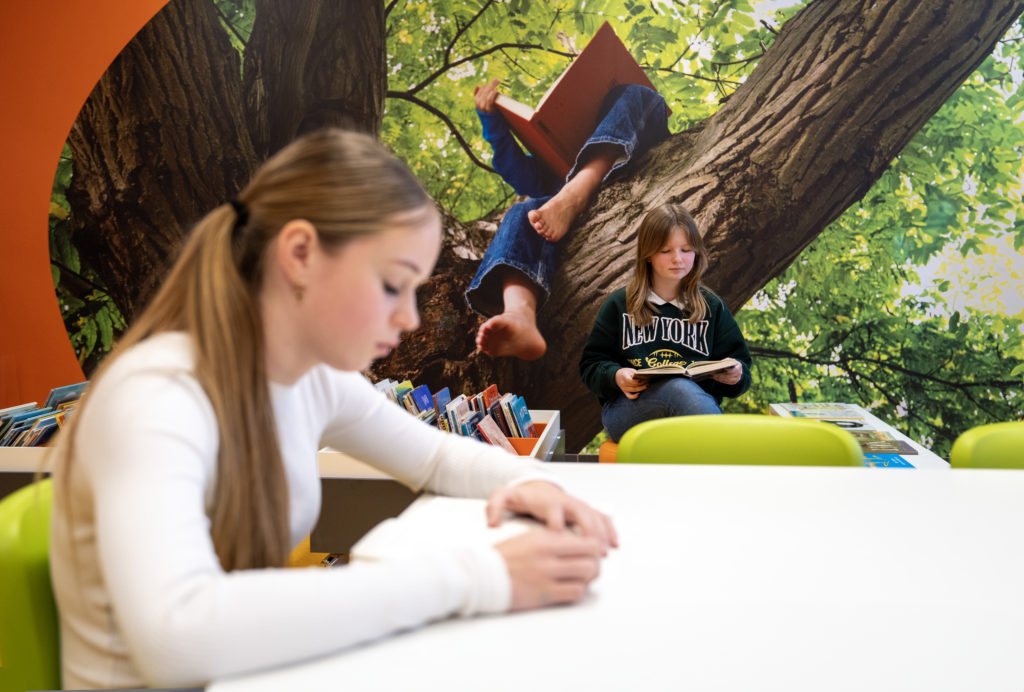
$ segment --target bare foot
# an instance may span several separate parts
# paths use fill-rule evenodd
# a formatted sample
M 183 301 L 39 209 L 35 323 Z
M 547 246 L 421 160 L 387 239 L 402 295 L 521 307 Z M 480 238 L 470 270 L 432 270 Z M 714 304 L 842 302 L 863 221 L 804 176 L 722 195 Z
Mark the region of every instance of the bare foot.
M 588 196 L 577 194 L 569 183 L 560 191 L 538 209 L 529 211 L 528 216 L 530 223 L 538 233 L 549 242 L 557 242 L 566 234 L 575 218 L 586 206 Z
M 525 360 L 535 360 L 543 356 L 546 350 L 546 343 L 538 329 L 532 316 L 515 311 L 506 311 L 485 321 L 478 330 L 476 338 L 477 350 L 494 357 L 509 356 Z

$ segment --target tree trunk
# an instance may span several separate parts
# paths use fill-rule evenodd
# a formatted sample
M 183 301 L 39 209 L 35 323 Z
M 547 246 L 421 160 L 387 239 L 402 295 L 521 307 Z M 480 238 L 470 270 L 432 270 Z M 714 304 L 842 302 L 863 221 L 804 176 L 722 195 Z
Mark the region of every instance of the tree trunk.
M 129 319 L 157 286 L 184 235 L 203 213 L 233 196 L 253 174 L 256 157 L 240 114 L 239 61 L 209 0 L 172 0 L 138 33 L 106 71 L 84 105 L 68 137 L 74 157 L 74 175 L 66 196 L 73 210 L 71 233 L 75 244 L 99 272 L 119 309 Z
M 374 372 L 402 374 L 423 381 L 448 383 L 458 378 L 428 379 L 425 375 L 444 370 L 465 373 L 464 391 L 477 391 L 490 382 L 524 395 L 531 407 L 560 409 L 567 451 L 576 452 L 602 428 L 596 398 L 580 382 L 577 360 L 601 302 L 610 291 L 625 284 L 631 270 L 633 241 L 642 212 L 663 202 L 678 202 L 690 209 L 705 233 L 712 259 L 706 282 L 735 311 L 772 278 L 780 274 L 809 242 L 868 190 L 905 145 L 991 51 L 1024 8 L 1020 0 L 990 0 L 967 3 L 922 2 L 918 0 L 819 0 L 785 23 L 778 38 L 752 74 L 719 111 L 698 128 L 672 136 L 640 160 L 634 175 L 604 187 L 594 204 L 564 241 L 564 263 L 538 321 L 550 348 L 543 359 L 531 363 L 473 355 L 465 344 L 477 321 L 451 331 L 457 338 L 445 344 L 442 333 L 410 341 Z M 466 286 L 470 277 L 440 271 L 437 284 Z M 428 303 L 423 321 L 427 331 L 447 314 Z M 449 300 L 459 304 L 461 297 L 453 289 Z
M 386 89 L 386 62 L 383 3 L 362 0 L 290 2 L 275 0 L 258 0 L 252 34 L 245 51 L 244 82 L 247 114 L 259 158 L 264 159 L 303 133 L 325 126 L 338 126 L 379 135 Z

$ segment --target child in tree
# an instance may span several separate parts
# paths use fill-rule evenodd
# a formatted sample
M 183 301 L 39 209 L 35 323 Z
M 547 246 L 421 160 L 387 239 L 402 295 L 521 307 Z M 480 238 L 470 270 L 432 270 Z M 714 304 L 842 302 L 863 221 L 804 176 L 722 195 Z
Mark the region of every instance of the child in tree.
M 672 416 L 721 413 L 720 398 L 739 396 L 751 386 L 751 357 L 740 329 L 720 298 L 700 283 L 708 263 L 704 242 L 691 215 L 680 205 L 666 204 L 648 212 L 638 230 L 634 272 L 626 288 L 614 291 L 601 307 L 580 359 L 580 374 L 585 384 L 597 395 L 602 405 L 602 423 L 610 438 L 617 442 L 630 427 L 647 420 Z M 698 382 L 683 376 L 659 376 L 650 378 L 637 374 L 635 370 L 667 364 L 687 365 L 696 360 L 717 360 L 732 357 L 741 363 Z
M 394 405 L 359 373 L 419 325 L 415 291 L 430 274 L 440 251 L 441 225 L 432 202 L 406 167 L 369 136 L 335 129 L 306 135 L 271 158 L 235 199 L 216 208 L 197 224 L 158 294 L 104 363 L 57 450 L 50 568 L 60 613 L 63 684 L 68 688 L 200 687 L 218 678 L 321 655 L 451 615 L 501 612 L 578 601 L 597 572 L 600 558 L 616 540 L 610 519 L 559 489 L 544 468 L 482 443 L 436 430 Z M 531 514 L 549 525 L 489 547 L 426 551 L 403 560 L 330 569 L 282 569 L 293 547 L 310 534 L 321 508 L 317 450 L 327 444 L 371 464 L 413 488 L 461 496 L 490 497 L 487 520 L 495 526 L 505 510 Z
M 547 345 L 537 326 L 536 313 L 547 298 L 558 259 L 557 246 L 603 182 L 667 135 L 667 108 L 663 98 L 653 90 L 639 85 L 625 85 L 614 88 L 605 99 L 599 124 L 577 155 L 576 163 L 563 182 L 538 159 L 523 152 L 512 135 L 502 115 L 495 109 L 498 79 L 474 89 L 475 106 L 482 123 L 484 136 L 494 150 L 492 166 L 517 193 L 533 198 L 513 205 L 504 217 L 466 293 L 469 306 L 489 318 L 479 328 L 476 339 L 477 349 L 492 356 L 510 356 L 530 360 L 542 357 Z

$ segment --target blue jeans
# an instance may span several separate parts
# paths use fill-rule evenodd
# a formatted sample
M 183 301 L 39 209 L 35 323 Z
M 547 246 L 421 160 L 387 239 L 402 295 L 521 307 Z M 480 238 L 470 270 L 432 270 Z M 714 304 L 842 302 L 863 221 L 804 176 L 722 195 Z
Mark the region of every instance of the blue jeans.
M 557 267 L 557 244 L 548 242 L 538 235 L 529 222 L 527 212 L 539 208 L 552 197 L 531 198 L 512 206 L 502 220 L 466 293 L 466 299 L 471 308 L 487 317 L 503 311 L 503 274 L 509 269 L 516 270 L 536 287 L 539 308 L 548 297 L 554 272 Z M 607 175 L 606 180 L 648 149 L 668 136 L 667 109 L 663 98 L 655 91 L 639 85 L 620 85 L 612 90 L 606 98 L 603 107 L 607 111 L 577 156 L 575 165 L 568 175 L 567 180 L 574 176 L 580 166 L 586 162 L 594 145 L 615 144 L 622 147 L 623 152 Z
M 687 377 L 654 377 L 647 389 L 642 391 L 636 399 L 629 399 L 621 392 L 612 400 L 605 403 L 602 408 L 602 423 L 610 438 L 616 443 L 628 429 L 642 422 L 665 417 L 706 414 L 722 414 L 718 401 L 695 382 Z

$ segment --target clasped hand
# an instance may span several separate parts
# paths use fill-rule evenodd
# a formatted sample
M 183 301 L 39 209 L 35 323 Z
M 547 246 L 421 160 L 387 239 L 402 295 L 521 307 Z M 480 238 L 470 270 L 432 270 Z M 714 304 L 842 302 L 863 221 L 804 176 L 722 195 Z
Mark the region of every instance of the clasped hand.
M 588 586 L 600 573 L 600 559 L 608 553 L 609 548 L 618 547 L 618 540 L 611 518 L 546 481 L 531 481 L 514 486 L 497 488 L 492 494 L 487 505 L 487 518 L 489 526 L 498 526 L 505 511 L 529 515 L 545 523 L 547 529 L 533 530 L 502 542 L 495 546 L 504 559 L 509 572 L 512 588 L 511 610 L 525 610 L 557 603 L 578 602 L 585 594 Z

